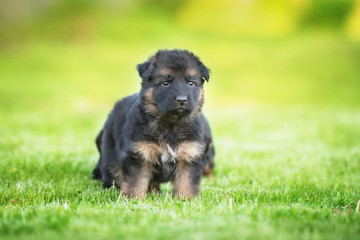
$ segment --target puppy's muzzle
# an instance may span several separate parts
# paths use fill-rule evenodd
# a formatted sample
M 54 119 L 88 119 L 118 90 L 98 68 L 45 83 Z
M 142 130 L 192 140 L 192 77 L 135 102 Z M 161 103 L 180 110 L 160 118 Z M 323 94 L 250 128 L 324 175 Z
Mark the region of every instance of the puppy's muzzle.
M 180 106 L 184 106 L 187 102 L 188 99 L 187 96 L 183 95 L 180 95 L 176 97 L 176 100 L 177 102 Z

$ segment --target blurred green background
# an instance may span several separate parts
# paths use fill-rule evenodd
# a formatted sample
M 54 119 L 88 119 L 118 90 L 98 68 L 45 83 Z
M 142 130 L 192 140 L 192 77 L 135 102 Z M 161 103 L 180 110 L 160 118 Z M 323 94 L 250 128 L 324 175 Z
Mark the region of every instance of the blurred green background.
M 0 235 L 2 239 L 80 239 L 113 237 L 117 239 L 235 239 L 242 235 L 246 239 L 360 239 L 359 214 L 355 211 L 359 202 L 360 162 L 360 0 L 184 0 L 180 1 L 164 0 L 0 0 Z M 115 101 L 140 89 L 140 80 L 135 67 L 158 50 L 177 48 L 193 51 L 212 71 L 209 83 L 205 84 L 205 113 L 212 127 L 216 150 L 215 179 L 202 181 L 201 196 L 186 203 L 172 198 L 170 184 L 162 187 L 164 194 L 154 194 L 141 201 L 121 199 L 115 189 L 103 190 L 100 182 L 91 180 L 91 170 L 99 159 L 94 140 Z
M 213 108 L 252 103 L 269 104 L 359 104 L 360 95 L 360 0 L 280 0 L 276 1 L 254 0 L 196 0 L 192 1 L 152 0 L 108 0 L 104 1 L 86 0 L 13 0 L 0 4 L 0 111 L 30 111 L 55 110 L 59 108 L 77 111 L 86 111 L 106 109 L 117 99 L 138 90 L 141 84 L 134 67 L 158 49 L 171 48 L 187 49 L 196 53 L 213 72 L 207 88 L 207 105 Z

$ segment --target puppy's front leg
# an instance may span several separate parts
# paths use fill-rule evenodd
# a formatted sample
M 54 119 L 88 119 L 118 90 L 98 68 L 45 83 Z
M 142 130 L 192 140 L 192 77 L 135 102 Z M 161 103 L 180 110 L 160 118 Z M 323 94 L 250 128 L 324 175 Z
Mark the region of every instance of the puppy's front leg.
M 147 192 L 149 183 L 151 176 L 152 168 L 150 163 L 145 161 L 145 162 L 138 159 L 131 158 L 127 158 L 124 162 L 122 170 L 123 170 L 123 180 L 121 184 L 121 190 L 123 195 L 131 197 L 140 198 L 145 196 Z
M 175 173 L 175 177 L 173 183 L 173 192 L 174 196 L 180 198 L 184 199 L 188 199 L 197 196 L 199 193 L 200 179 L 201 181 L 202 166 L 200 161 L 196 161 L 188 162 L 183 160 L 178 162 Z

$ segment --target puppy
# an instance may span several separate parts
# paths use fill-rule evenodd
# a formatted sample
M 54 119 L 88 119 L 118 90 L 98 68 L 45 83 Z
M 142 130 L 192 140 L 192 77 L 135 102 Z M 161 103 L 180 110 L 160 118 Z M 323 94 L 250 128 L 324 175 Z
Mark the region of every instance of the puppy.
M 186 199 L 191 198 L 199 194 L 199 186 L 202 175 L 211 176 L 214 165 L 214 148 L 209 124 L 201 111 L 204 100 L 203 83 L 209 80 L 209 70 L 194 54 L 185 50 L 160 50 L 145 62 L 137 66 L 138 73 L 142 79 L 142 85 L 140 93 L 129 96 L 117 102 L 96 139 L 96 143 L 100 154 L 99 162 L 93 171 L 93 178 L 102 180 L 103 187 L 108 188 L 114 185 L 121 190 L 123 195 L 139 198 L 145 196 L 148 191 L 160 191 L 159 185 L 164 182 L 171 181 L 173 185 L 173 193 L 176 197 Z

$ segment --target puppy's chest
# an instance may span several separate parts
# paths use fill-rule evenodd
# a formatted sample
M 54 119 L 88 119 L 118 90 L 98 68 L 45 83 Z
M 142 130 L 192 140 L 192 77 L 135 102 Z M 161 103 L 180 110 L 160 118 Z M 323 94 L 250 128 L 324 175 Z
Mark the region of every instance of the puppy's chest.
M 195 160 L 203 154 L 204 148 L 203 144 L 196 141 L 184 141 L 175 146 L 171 147 L 168 143 L 164 142 L 157 143 L 144 141 L 138 142 L 133 142 L 133 150 L 137 153 L 146 161 L 159 164 L 160 163 L 164 164 L 167 163 L 175 163 L 178 161 L 185 161 L 190 162 Z

